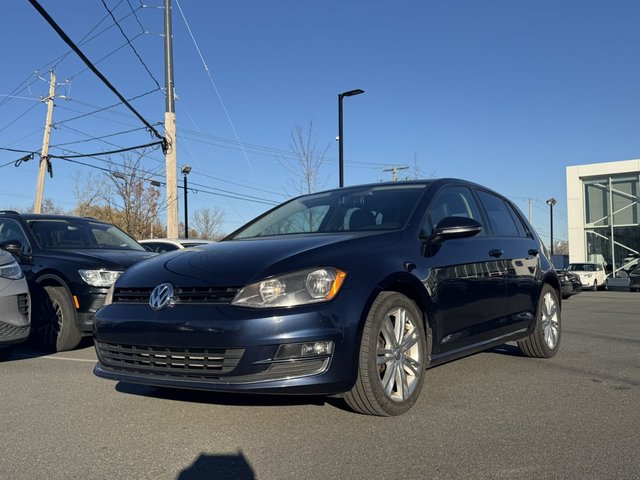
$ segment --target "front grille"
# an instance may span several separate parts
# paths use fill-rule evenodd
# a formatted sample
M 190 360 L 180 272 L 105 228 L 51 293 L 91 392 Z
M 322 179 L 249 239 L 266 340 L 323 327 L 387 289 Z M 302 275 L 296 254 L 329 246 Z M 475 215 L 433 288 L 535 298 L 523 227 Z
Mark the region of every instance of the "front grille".
M 9 337 L 11 338 L 26 337 L 29 333 L 30 327 L 29 325 L 25 326 L 17 326 L 5 323 L 0 322 L 0 336 L 5 338 Z
M 28 294 L 19 294 L 17 297 L 18 308 L 19 312 L 27 317 L 29 316 L 29 301 Z
M 175 304 L 229 304 L 233 299 L 239 290 L 239 287 L 175 287 L 173 296 Z M 116 288 L 114 292 L 113 303 L 148 303 L 153 288 Z
M 100 360 L 108 367 L 165 375 L 177 375 L 207 377 L 217 377 L 231 372 L 238 364 L 244 353 L 244 348 L 171 348 L 128 345 L 96 342 L 96 346 Z

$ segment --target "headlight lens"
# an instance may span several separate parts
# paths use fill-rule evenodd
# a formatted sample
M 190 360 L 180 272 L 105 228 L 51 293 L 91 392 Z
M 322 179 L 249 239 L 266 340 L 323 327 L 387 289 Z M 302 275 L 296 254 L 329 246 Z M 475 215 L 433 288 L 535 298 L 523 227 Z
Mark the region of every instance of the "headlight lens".
M 346 272 L 333 267 L 320 267 L 300 271 L 269 278 L 246 286 L 240 290 L 232 302 L 235 305 L 257 308 L 288 307 L 328 301 L 333 299 L 339 291 L 346 277 Z
M 81 277 L 88 285 L 96 287 L 109 287 L 113 285 L 115 281 L 122 273 L 122 271 L 112 271 L 106 270 L 100 269 L 102 270 L 80 270 L 78 271 Z
M 23 277 L 23 273 L 20 267 L 16 261 L 13 261 L 0 267 L 0 277 L 15 280 L 19 279 Z

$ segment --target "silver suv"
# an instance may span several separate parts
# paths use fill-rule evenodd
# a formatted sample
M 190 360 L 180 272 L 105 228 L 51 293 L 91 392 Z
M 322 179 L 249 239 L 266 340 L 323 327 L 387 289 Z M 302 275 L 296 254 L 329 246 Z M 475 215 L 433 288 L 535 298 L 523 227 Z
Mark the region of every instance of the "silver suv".
M 28 339 L 30 328 L 30 297 L 27 283 L 20 267 L 12 255 L 4 250 L 0 250 L 0 360 L 4 360 L 11 355 L 14 345 Z

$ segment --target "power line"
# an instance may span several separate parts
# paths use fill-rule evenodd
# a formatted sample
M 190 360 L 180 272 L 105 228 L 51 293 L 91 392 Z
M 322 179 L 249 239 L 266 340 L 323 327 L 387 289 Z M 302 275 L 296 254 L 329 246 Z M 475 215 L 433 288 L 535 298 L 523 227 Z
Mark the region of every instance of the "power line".
M 127 2 L 133 14 L 143 33 L 147 33 L 139 18 L 136 12 L 139 9 L 144 7 L 144 6 L 141 2 L 141 6 L 136 9 L 134 9 L 129 0 L 127 0 Z M 113 9 L 115 10 L 119 4 Z
M 126 99 L 91 62 L 78 47 L 58 25 L 36 0 L 29 0 L 29 1 L 58 34 L 74 51 L 92 71 L 110 89 L 138 118 L 156 137 L 162 141 L 164 150 L 166 147 L 166 140 Z
M 100 156 L 122 153 L 134 150 L 148 148 L 164 144 L 164 141 L 157 141 L 146 144 L 129 147 L 127 147 L 109 151 L 102 152 L 98 152 L 89 154 L 59 155 L 48 155 L 49 158 L 69 159 L 76 158 L 82 158 Z
M 119 30 L 126 40 L 130 48 L 131 48 L 138 59 L 149 75 L 155 83 L 158 89 L 162 88 L 159 83 L 139 54 L 134 46 L 113 14 L 112 10 L 110 10 L 105 1 L 106 0 L 101 0 L 104 7 L 108 12 Z M 144 33 L 144 27 L 141 32 Z M 132 12 L 135 13 L 132 8 Z
M 68 145 L 72 145 L 80 143 L 84 143 L 94 141 L 99 141 L 116 136 L 122 135 L 142 130 L 146 130 L 146 127 L 140 127 L 118 132 L 105 135 L 97 137 L 93 136 L 67 126 L 63 125 L 62 127 L 80 134 L 84 135 L 89 138 L 84 140 L 80 140 L 62 143 L 51 145 L 51 148 L 55 147 L 57 148 Z M 111 145 L 118 146 L 109 142 L 104 142 Z
M 99 113 L 116 107 L 122 105 L 122 102 L 119 102 L 105 107 L 101 107 L 91 106 L 98 109 L 93 111 L 80 114 L 80 115 L 59 121 L 54 124 L 56 126 L 72 121 Z M 130 102 L 138 99 L 160 90 L 159 88 L 149 91 L 128 99 Z M 80 104 L 84 104 L 82 102 L 75 101 Z M 87 104 L 83 105 L 92 106 Z
M 252 168 L 251 162 L 250 162 L 243 145 L 241 141 L 227 109 L 222 99 L 219 91 L 213 79 L 213 77 L 206 63 L 189 25 L 178 0 L 175 0 L 184 22 L 193 42 L 199 56 L 201 60 L 206 73 L 212 85 L 229 123 L 234 133 L 234 134 L 246 161 L 250 168 Z
M 14 124 L 20 119 L 23 117 L 36 107 L 38 106 L 38 103 L 34 103 L 22 113 L 17 117 L 11 121 L 6 125 L 4 127 L 0 129 L 0 133 L 1 132 L 5 130 Z

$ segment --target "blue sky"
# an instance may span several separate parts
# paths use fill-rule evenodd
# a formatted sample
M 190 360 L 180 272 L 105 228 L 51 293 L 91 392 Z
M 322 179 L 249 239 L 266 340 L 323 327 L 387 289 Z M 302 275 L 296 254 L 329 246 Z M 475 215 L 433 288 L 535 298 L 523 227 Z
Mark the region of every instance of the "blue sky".
M 207 206 L 225 209 L 227 233 L 269 207 L 252 199 L 278 203 L 292 193 L 292 175 L 282 166 L 278 152 L 290 150 L 290 129 L 314 121 L 319 146 L 330 145 L 322 173 L 326 188 L 337 186 L 337 93 L 361 87 L 366 94 L 345 99 L 345 181 L 346 185 L 391 179 L 385 169 L 392 165 L 418 166 L 422 176 L 460 177 L 484 184 L 512 198 L 527 215 L 531 197 L 534 226 L 548 239 L 548 197 L 556 197 L 555 238 L 566 239 L 565 166 L 638 158 L 640 115 L 639 63 L 636 45 L 640 3 L 632 1 L 597 2 L 584 0 L 552 1 L 335 1 L 179 0 L 180 6 L 221 97 L 221 103 L 192 40 L 177 3 L 173 0 L 178 163 L 194 167 L 188 181 L 212 188 L 221 196 L 200 192 L 189 196 L 189 211 Z M 107 138 L 111 144 L 91 139 L 143 126 L 122 106 L 76 120 L 71 118 L 118 102 L 73 53 L 52 63 L 69 49 L 27 1 L 7 2 L 0 20 L 3 68 L 0 78 L 0 147 L 39 151 L 47 106 L 35 101 L 49 90 L 46 82 L 32 75 L 37 68 L 45 81 L 53 64 L 59 81 L 71 79 L 70 84 L 57 90 L 67 98 L 57 98 L 52 136 L 53 154 L 68 151 L 91 153 L 153 141 L 144 129 Z M 93 34 L 110 27 L 81 48 L 127 99 L 157 89 L 154 78 L 163 86 L 162 9 L 141 6 L 140 0 L 105 0 L 128 37 L 150 71 L 149 75 L 112 21 L 101 0 L 41 0 L 41 4 L 76 43 L 103 19 Z M 0 167 L 0 208 L 25 207 L 33 203 L 37 174 L 37 160 Z M 46 178 L 45 196 L 67 210 L 75 206 L 74 187 L 77 175 L 100 174 L 89 167 L 53 159 L 54 178 Z M 152 123 L 163 121 L 164 93 L 158 90 L 132 103 Z M 143 166 L 162 177 L 163 161 L 160 151 L 145 157 Z M 0 150 L 0 166 L 21 155 Z M 85 162 L 104 167 L 101 161 L 89 158 Z M 147 5 L 160 5 L 162 0 L 147 0 Z

